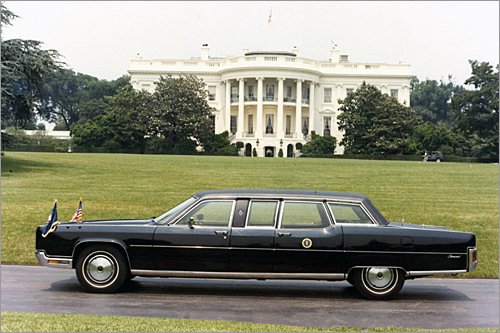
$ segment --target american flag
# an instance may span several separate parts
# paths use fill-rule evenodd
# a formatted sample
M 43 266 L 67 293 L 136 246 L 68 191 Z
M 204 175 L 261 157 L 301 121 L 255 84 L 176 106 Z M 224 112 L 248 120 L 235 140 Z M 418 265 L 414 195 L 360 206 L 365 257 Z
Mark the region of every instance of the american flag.
M 268 19 L 268 23 L 271 24 L 272 13 L 272 9 L 271 7 Z
M 83 214 L 82 199 L 80 199 L 77 209 L 72 218 L 70 222 L 81 222 L 83 218 Z

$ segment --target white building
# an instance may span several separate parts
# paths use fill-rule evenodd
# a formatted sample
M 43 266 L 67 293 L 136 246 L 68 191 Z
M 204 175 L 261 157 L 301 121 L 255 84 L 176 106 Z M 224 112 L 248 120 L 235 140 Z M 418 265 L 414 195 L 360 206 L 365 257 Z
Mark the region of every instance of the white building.
M 409 105 L 411 72 L 409 64 L 351 63 L 346 55 L 340 53 L 337 47 L 332 47 L 329 61 L 314 60 L 298 56 L 298 49 L 294 48 L 291 52 L 251 52 L 244 50 L 242 56 L 210 57 L 208 44 L 204 44 L 201 49 L 201 57 L 181 60 L 160 60 L 144 59 L 138 55 L 132 62 L 129 71 L 134 89 L 144 89 L 152 92 L 156 81 L 163 75 L 174 75 L 192 74 L 202 78 L 207 85 L 209 105 L 214 108 L 212 119 L 216 133 L 229 131 L 231 142 L 243 141 L 245 154 L 249 155 L 255 147 L 259 156 L 277 156 L 281 148 L 285 157 L 290 157 L 296 155 L 296 143 L 305 144 L 313 131 L 321 135 L 331 135 L 337 137 L 337 144 L 342 138 L 342 132 L 338 130 L 337 120 L 339 105 L 338 101 L 365 82 L 379 88 L 382 92 L 394 96 L 402 103 Z M 335 154 L 343 154 L 343 147 L 338 145 Z

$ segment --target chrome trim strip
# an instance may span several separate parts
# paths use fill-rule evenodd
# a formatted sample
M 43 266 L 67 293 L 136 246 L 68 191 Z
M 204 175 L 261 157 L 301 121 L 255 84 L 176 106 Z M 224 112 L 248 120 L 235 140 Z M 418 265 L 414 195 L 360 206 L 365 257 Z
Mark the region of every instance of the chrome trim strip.
M 445 270 L 441 271 L 409 271 L 407 272 L 407 276 L 411 277 L 412 276 L 422 276 L 438 274 L 452 274 L 465 273 L 468 271 L 466 270 Z
M 345 273 L 267 273 L 245 272 L 226 272 L 192 271 L 177 271 L 143 270 L 139 270 L 131 269 L 131 274 L 140 276 L 183 277 L 214 278 L 231 279 L 288 279 L 311 280 L 345 280 Z
M 40 265 L 55 268 L 72 269 L 72 258 L 66 257 L 50 257 L 46 256 L 45 251 L 41 251 L 37 250 L 35 253 L 37 260 Z M 57 264 L 53 263 L 49 263 L 49 260 L 59 261 L 62 262 Z

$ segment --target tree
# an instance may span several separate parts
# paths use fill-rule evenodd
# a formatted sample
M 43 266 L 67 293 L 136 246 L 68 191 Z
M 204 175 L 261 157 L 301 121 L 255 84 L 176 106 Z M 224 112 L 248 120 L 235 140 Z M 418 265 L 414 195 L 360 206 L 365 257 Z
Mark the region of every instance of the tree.
M 454 132 L 448 126 L 440 124 L 441 125 L 436 125 L 430 122 L 427 122 L 416 127 L 414 134 L 415 139 L 421 151 L 426 151 L 443 150 L 443 146 L 458 147 L 459 140 Z
M 451 81 L 451 75 L 448 83 L 441 81 L 439 83 L 435 80 L 426 80 L 421 82 L 416 78 L 411 79 L 411 107 L 421 116 L 423 121 L 435 124 L 442 123 L 451 124 L 450 107 L 451 99 L 454 95 L 463 91 L 463 86 L 455 86 Z
M 216 155 L 225 155 L 234 156 L 238 155 L 238 150 L 235 145 L 231 145 L 230 143 L 228 131 L 225 131 L 219 134 L 212 134 L 209 140 L 205 141 L 204 148 L 205 153 Z
M 146 148 L 148 133 L 148 119 L 150 119 L 150 96 L 147 92 L 134 90 L 130 85 L 124 87 L 114 96 L 109 98 L 109 105 L 104 114 L 72 126 L 73 139 L 76 145 L 91 147 L 101 147 L 106 145 L 113 150 L 144 153 Z
M 414 110 L 399 103 L 395 98 L 382 93 L 376 87 L 363 83 L 358 90 L 348 95 L 344 100 L 339 100 L 341 113 L 338 117 L 339 129 L 345 131 L 344 136 L 340 144 L 345 146 L 345 152 L 352 154 L 406 154 L 415 153 L 416 145 L 412 137 L 414 129 L 420 121 Z
M 331 136 L 321 136 L 312 131 L 311 134 L 311 140 L 307 143 L 301 147 L 301 153 L 308 155 L 318 155 L 333 154 L 335 150 L 336 146 L 336 138 Z
M 11 123 L 17 127 L 22 127 L 27 123 L 32 122 L 42 98 L 43 79 L 50 73 L 59 70 L 64 63 L 58 61 L 60 54 L 55 50 L 43 50 L 41 47 L 42 43 L 34 40 L 11 39 L 2 42 L 1 47 L 1 85 L 2 99 L 1 103 L 2 111 L 2 122 L 6 121 Z M 0 3 L 1 19 L 2 26 L 11 25 L 12 20 L 17 16 L 4 7 L 3 2 Z
M 469 142 L 473 156 L 488 160 L 498 161 L 499 121 L 499 81 L 498 64 L 496 73 L 492 65 L 486 62 L 480 62 L 469 60 L 472 70 L 472 76 L 464 82 L 465 84 L 474 86 L 475 90 L 465 90 L 453 97 L 451 105 L 453 116 L 453 125 Z
M 46 120 L 58 123 L 57 127 L 61 129 L 67 130 L 81 119 L 91 119 L 103 114 L 108 105 L 106 98 L 107 97 L 116 95 L 119 89 L 124 86 L 129 85 L 129 78 L 125 76 L 114 81 L 100 80 L 92 76 L 80 73 L 75 73 L 73 70 L 65 69 L 60 71 L 52 73 L 46 78 L 44 86 L 44 93 L 40 113 Z
M 200 79 L 194 76 L 181 76 L 177 78 L 170 76 L 161 77 L 152 96 L 152 117 L 153 121 L 150 124 L 150 133 L 152 137 L 160 137 L 166 140 L 168 146 L 172 152 L 182 152 L 185 147 L 191 149 L 192 145 L 185 145 L 191 141 L 196 145 L 202 146 L 209 140 L 213 132 L 209 118 L 211 114 L 211 109 L 207 102 L 207 94 L 204 82 Z

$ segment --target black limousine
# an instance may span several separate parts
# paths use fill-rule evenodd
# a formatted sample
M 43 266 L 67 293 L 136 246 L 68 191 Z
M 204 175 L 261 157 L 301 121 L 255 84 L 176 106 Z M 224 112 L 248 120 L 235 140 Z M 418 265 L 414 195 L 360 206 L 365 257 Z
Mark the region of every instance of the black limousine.
M 357 288 L 361 295 L 370 299 L 384 299 L 392 297 L 400 291 L 405 280 L 437 274 L 451 274 L 472 272 L 478 263 L 475 234 L 454 231 L 441 227 L 400 223 L 387 221 L 365 195 L 349 193 L 279 190 L 219 190 L 200 192 L 158 217 L 144 220 L 98 220 L 59 224 L 56 230 L 46 237 L 42 237 L 44 226 L 38 226 L 36 233 L 36 256 L 40 264 L 51 267 L 75 269 L 80 284 L 89 292 L 114 292 L 135 276 L 148 277 L 193 277 L 204 278 L 346 280 Z

